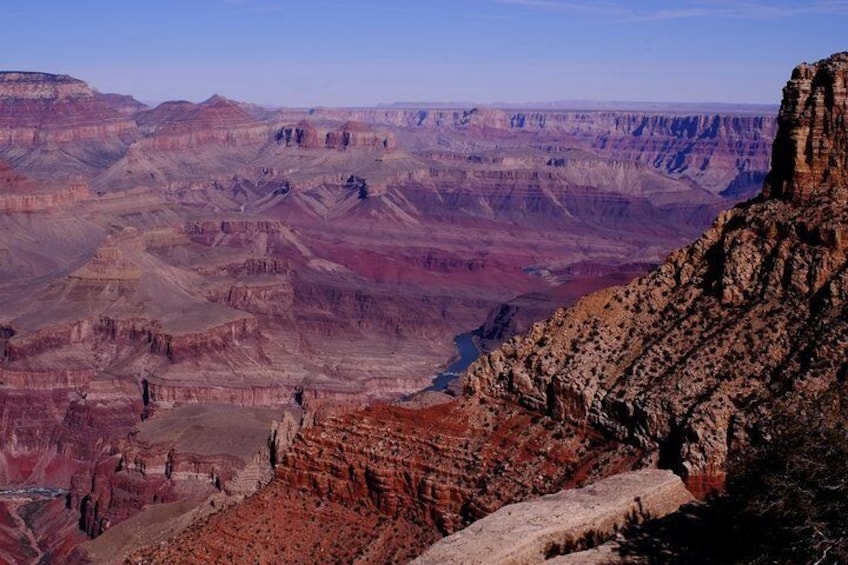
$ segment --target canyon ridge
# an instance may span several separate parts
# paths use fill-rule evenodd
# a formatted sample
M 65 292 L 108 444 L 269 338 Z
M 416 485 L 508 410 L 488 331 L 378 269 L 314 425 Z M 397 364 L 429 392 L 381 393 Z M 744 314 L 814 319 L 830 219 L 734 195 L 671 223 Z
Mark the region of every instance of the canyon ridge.
M 69 75 L 0 72 L 0 337 L 0 557 L 11 562 L 114 559 L 187 529 L 185 536 L 213 535 L 240 511 L 258 526 L 284 501 L 291 519 L 262 535 L 303 540 L 284 549 L 289 560 L 323 551 L 338 561 L 409 559 L 442 536 L 509 503 L 647 464 L 678 470 L 694 491 L 720 484 L 728 436 L 755 434 L 757 419 L 738 421 L 736 403 L 772 395 L 771 385 L 741 385 L 738 371 L 716 380 L 715 370 L 753 354 L 752 328 L 769 327 L 789 354 L 800 330 L 788 330 L 803 301 L 815 298 L 830 317 L 842 290 L 834 280 L 843 232 L 801 206 L 819 198 L 819 184 L 839 181 L 831 165 L 845 139 L 825 137 L 836 122 L 813 123 L 806 139 L 824 138 L 816 158 L 794 167 L 799 126 L 789 125 L 789 103 L 801 113 L 818 67 L 803 67 L 781 115 L 781 136 L 773 115 L 740 110 L 710 113 L 462 108 L 268 109 L 215 96 L 201 103 L 167 102 L 151 108 L 127 96 L 100 93 Z M 490 354 L 471 366 L 460 399 L 436 391 L 416 396 L 455 358 L 458 335 Z M 758 202 L 726 213 L 695 245 L 666 259 L 667 252 L 697 237 L 720 212 L 757 193 L 765 179 L 767 188 Z M 591 291 L 625 283 L 660 263 L 660 269 L 628 286 L 595 294 L 567 310 L 556 310 Z M 806 362 L 758 359 L 764 375 Z M 238 553 L 203 540 L 219 559 L 233 560 Z M 819 316 L 823 344 L 839 337 Z M 764 247 L 780 266 L 755 262 Z M 216 512 L 267 485 L 240 507 Z M 774 166 L 768 179 L 769 151 L 776 135 Z M 732 347 L 709 336 L 737 336 Z M 674 378 L 682 371 L 691 376 L 684 387 Z
M 595 292 L 533 326 L 474 363 L 464 375 L 462 396 L 423 408 L 394 405 L 334 416 L 296 436 L 270 484 L 245 502 L 200 521 L 176 537 L 132 556 L 140 562 L 213 562 L 257 558 L 264 562 L 309 560 L 326 554 L 328 561 L 374 563 L 408 560 L 424 552 L 418 562 L 485 562 L 484 555 L 492 555 L 491 535 L 510 540 L 537 529 L 557 504 L 579 504 L 581 499 L 642 475 L 646 487 L 677 489 L 660 476 L 654 484 L 644 475 L 618 473 L 654 466 L 672 470 L 699 497 L 723 487 L 730 456 L 770 441 L 770 425 L 784 413 L 816 412 L 829 393 L 842 391 L 846 370 L 846 264 L 848 139 L 844 125 L 848 101 L 848 54 L 842 53 L 816 63 L 797 66 L 784 90 L 770 170 L 760 195 L 723 213 L 693 244 L 671 253 L 658 268 L 628 284 Z M 603 541 L 594 529 L 578 540 L 569 532 L 537 540 L 537 550 L 517 545 L 495 550 L 522 556 L 520 562 L 632 562 L 638 555 L 618 553 L 615 545 L 594 552 L 565 555 Z M 567 491 L 603 478 L 594 490 Z M 686 497 L 669 493 L 663 500 L 679 504 Z M 460 532 L 431 547 L 442 535 Z

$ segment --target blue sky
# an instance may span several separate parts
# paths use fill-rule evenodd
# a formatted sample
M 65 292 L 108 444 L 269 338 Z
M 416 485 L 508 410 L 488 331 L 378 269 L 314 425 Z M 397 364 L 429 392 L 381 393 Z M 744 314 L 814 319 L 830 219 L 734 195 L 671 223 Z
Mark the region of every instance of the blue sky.
M 128 93 L 148 102 L 170 99 L 202 100 L 215 93 L 242 100 L 281 106 L 366 105 L 395 101 L 533 102 L 567 100 L 776 103 L 793 66 L 802 61 L 814 61 L 848 48 L 848 0 L 703 0 L 699 1 L 549 0 L 261 0 L 0 0 L 4 44 L 0 57 L 0 69 L 70 73 L 102 91 Z

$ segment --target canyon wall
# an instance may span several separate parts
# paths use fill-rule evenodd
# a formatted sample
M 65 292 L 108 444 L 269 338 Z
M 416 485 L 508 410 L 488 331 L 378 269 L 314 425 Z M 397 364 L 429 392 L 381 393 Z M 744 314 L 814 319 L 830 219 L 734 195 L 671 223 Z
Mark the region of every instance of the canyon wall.
M 439 536 L 514 500 L 644 464 L 651 457 L 619 441 L 609 442 L 583 424 L 540 416 L 480 387 L 493 411 L 480 416 L 482 402 L 464 400 L 459 408 L 435 408 L 427 426 L 445 419 L 442 439 L 421 428 L 404 408 L 388 409 L 372 418 L 343 414 L 379 401 L 394 401 L 426 387 L 455 354 L 454 338 L 487 323 L 486 346 L 491 347 L 589 290 L 628 281 L 696 234 L 724 209 L 749 192 L 763 170 L 773 123 L 767 115 L 665 116 L 634 112 L 510 112 L 487 108 L 459 111 L 330 110 L 270 112 L 216 96 L 200 103 L 167 102 L 151 110 L 127 97 L 100 94 L 71 77 L 25 73 L 0 73 L 0 224 L 7 236 L 0 245 L 0 478 L 4 485 L 50 485 L 69 489 L 69 511 L 92 537 L 143 519 L 145 506 L 173 504 L 183 510 L 246 494 L 270 479 L 271 464 L 281 464 L 279 484 L 295 485 L 292 503 L 307 517 L 320 497 L 335 498 L 329 514 L 346 517 L 364 499 L 359 533 L 378 524 L 385 537 L 367 551 L 387 559 L 401 554 L 390 538 L 393 524 L 408 542 L 407 558 Z M 505 469 L 497 452 L 516 441 L 517 468 Z M 309 430 L 284 454 L 294 429 L 316 423 L 329 432 Z M 564 443 L 551 453 L 524 430 Z M 237 453 L 208 446 L 214 438 L 240 445 Z M 331 530 L 320 526 L 318 546 L 333 543 Z M 417 437 L 428 437 L 411 455 L 399 455 Z M 386 436 L 385 446 L 368 452 L 373 434 Z M 221 420 L 232 424 L 226 435 L 217 426 Z M 349 432 L 348 443 L 331 438 Z
M 785 92 L 773 158 L 792 157 L 774 166 L 763 195 L 726 212 L 693 244 L 674 252 L 651 273 L 626 285 L 596 292 L 559 311 L 472 365 L 463 379 L 464 395 L 460 400 L 418 399 L 431 405 L 423 409 L 379 408 L 328 420 L 298 436 L 277 470 L 277 478 L 251 501 L 206 520 L 166 544 L 140 552 L 137 557 L 165 561 L 203 555 L 209 558 L 296 558 L 292 552 L 330 550 L 342 560 L 377 562 L 406 559 L 420 551 L 427 540 L 452 531 L 508 503 L 638 467 L 663 467 L 675 471 L 698 496 L 722 487 L 728 458 L 752 443 L 767 441 L 769 420 L 782 410 L 815 410 L 819 396 L 841 386 L 848 368 L 845 360 L 848 283 L 846 184 L 841 181 L 845 154 L 843 114 L 848 103 L 844 87 L 848 78 L 848 56 L 841 54 L 796 70 Z M 391 524 L 399 543 L 389 543 L 380 527 L 370 536 L 332 525 L 356 522 L 352 515 L 338 512 L 338 505 L 355 509 L 364 524 Z M 322 528 L 310 527 L 305 508 L 319 508 L 319 502 L 333 506 L 321 511 Z M 259 531 L 234 543 L 236 533 L 254 528 Z
M 691 246 L 671 254 L 660 268 L 629 286 L 590 295 L 569 311 L 564 309 L 471 368 L 465 383 L 468 393 L 509 397 L 561 420 L 590 423 L 621 439 L 658 450 L 660 463 L 676 469 L 695 486 L 720 485 L 729 452 L 757 439 L 775 403 L 801 404 L 837 383 L 846 369 L 839 351 L 843 348 L 846 256 L 843 243 L 846 220 L 842 174 L 845 148 L 843 127 L 828 127 L 829 119 L 840 120 L 848 99 L 839 93 L 848 75 L 848 61 L 843 54 L 796 70 L 784 93 L 772 172 L 762 197 L 722 214 L 713 227 Z

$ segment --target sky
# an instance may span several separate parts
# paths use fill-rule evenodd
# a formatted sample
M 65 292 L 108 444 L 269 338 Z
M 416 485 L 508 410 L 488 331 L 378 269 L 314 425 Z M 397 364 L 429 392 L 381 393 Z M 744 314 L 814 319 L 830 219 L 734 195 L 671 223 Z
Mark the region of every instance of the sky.
M 693 1 L 627 0 L 259 0 L 0 0 L 3 35 L 0 70 L 27 70 L 71 74 L 101 91 L 128 94 L 147 102 L 182 99 L 200 101 L 214 94 L 271 106 L 368 106 L 393 102 L 535 103 L 568 100 L 669 102 L 778 103 L 792 68 L 801 61 L 815 61 L 848 48 L 848 0 L 707 0 Z

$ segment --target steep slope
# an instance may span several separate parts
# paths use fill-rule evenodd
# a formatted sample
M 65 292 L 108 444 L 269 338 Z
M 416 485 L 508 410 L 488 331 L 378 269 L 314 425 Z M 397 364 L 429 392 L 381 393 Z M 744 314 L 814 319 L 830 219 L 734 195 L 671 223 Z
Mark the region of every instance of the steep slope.
M 355 508 L 367 519 L 399 520 L 408 531 L 410 521 L 422 534 L 398 537 L 399 545 L 332 527 L 337 518 L 323 513 L 322 527 L 336 533 L 332 543 L 349 551 L 326 561 L 382 562 L 420 551 L 422 542 L 439 532 L 446 533 L 507 503 L 642 465 L 672 468 L 699 494 L 722 486 L 728 453 L 762 439 L 763 427 L 779 404 L 808 409 L 822 391 L 842 385 L 846 374 L 848 263 L 845 244 L 848 227 L 845 115 L 848 108 L 848 56 L 848 52 L 795 70 L 785 90 L 774 151 L 775 164 L 761 197 L 725 213 L 695 244 L 673 253 L 655 272 L 626 286 L 597 292 L 539 324 L 473 365 L 464 377 L 465 398 L 419 411 L 380 409 L 331 420 L 300 435 L 269 488 L 237 509 L 219 514 L 161 547 L 139 554 L 146 562 L 254 557 L 273 561 L 275 554 L 304 562 L 304 554 L 285 553 L 295 547 L 322 548 L 327 536 L 313 531 L 301 514 L 289 514 L 293 497 L 318 505 L 323 498 Z M 258 524 L 278 524 L 280 516 L 293 516 L 285 525 L 244 535 Z
M 634 163 L 591 142 L 613 117 L 539 114 L 537 126 L 523 126 L 498 109 L 468 110 L 452 124 L 399 126 L 360 118 L 357 110 L 270 113 L 216 96 L 200 103 L 170 102 L 148 111 L 129 98 L 101 95 L 73 77 L 35 73 L 6 73 L 0 87 L 0 187 L 2 241 L 0 257 L 0 484 L 62 487 L 89 535 L 154 519 L 139 512 L 145 505 L 175 500 L 186 522 L 205 495 L 244 494 L 268 478 L 271 462 L 268 440 L 280 434 L 275 420 L 304 408 L 303 424 L 380 400 L 395 399 L 425 387 L 456 351 L 453 340 L 489 320 L 485 337 L 490 347 L 587 291 L 626 281 L 662 259 L 667 250 L 693 237 L 732 201 L 694 177 L 653 165 L 653 156 Z M 423 525 L 430 537 L 467 521 L 507 500 L 585 479 L 582 456 L 568 453 L 562 466 L 528 462 L 526 477 L 540 464 L 543 478 L 519 489 L 508 480 L 484 493 L 488 478 L 501 472 L 495 458 L 475 475 L 446 477 L 445 491 L 460 493 L 431 514 L 449 516 Z M 635 116 L 617 131 L 633 150 L 668 157 L 665 140 L 705 135 L 704 155 L 716 155 L 710 147 L 736 146 L 754 161 L 766 158 L 759 141 L 770 136 L 768 119 L 725 117 L 714 130 L 701 118 L 689 129 L 661 121 L 635 136 Z M 561 430 L 578 448 L 598 438 L 568 424 Z M 245 443 L 237 454 L 208 448 L 209 438 Z M 638 457 L 613 451 L 608 468 L 629 467 Z M 445 429 L 461 424 L 472 404 L 451 415 Z M 515 422 L 532 422 L 532 412 L 517 411 Z M 192 429 L 171 429 L 189 413 Z M 581 142 L 578 134 L 585 120 L 591 133 Z M 226 436 L 215 423 L 233 423 Z M 300 454 L 303 465 L 313 455 L 305 448 Z
M 845 115 L 848 55 L 842 54 L 816 64 L 798 66 L 785 89 L 773 159 L 775 163 L 759 199 L 726 213 L 694 245 L 672 254 L 658 270 L 627 287 L 591 295 L 569 311 L 564 310 L 471 368 L 465 385 L 469 393 L 509 397 L 558 419 L 590 423 L 623 440 L 659 450 L 659 462 L 679 471 L 692 482 L 720 483 L 728 452 L 759 434 L 759 424 L 777 400 L 800 404 L 841 381 L 846 371 L 846 238 L 848 228 Z
M 29 176 L 57 181 L 80 175 L 88 178 L 123 155 L 137 128 L 124 109 L 126 102 L 121 103 L 98 94 L 84 82 L 66 75 L 24 72 L 0 72 L 0 157 L 25 170 Z
M 135 555 L 143 563 L 222 563 L 254 558 L 263 563 L 311 563 L 318 554 L 325 563 L 372 563 L 403 562 L 416 555 L 445 533 L 450 533 L 506 504 L 542 494 L 577 486 L 603 475 L 632 469 L 642 453 L 606 440 L 594 432 L 549 419 L 510 403 L 490 402 L 483 404 L 471 399 L 442 403 L 420 410 L 394 406 L 379 407 L 330 419 L 298 436 L 277 471 L 277 477 L 268 487 L 235 508 L 216 514 L 168 542 Z

